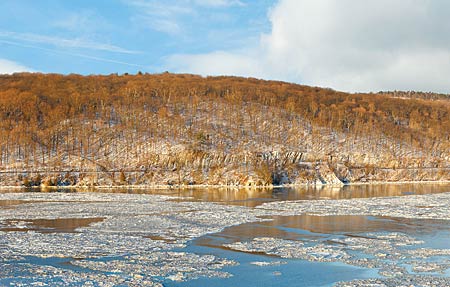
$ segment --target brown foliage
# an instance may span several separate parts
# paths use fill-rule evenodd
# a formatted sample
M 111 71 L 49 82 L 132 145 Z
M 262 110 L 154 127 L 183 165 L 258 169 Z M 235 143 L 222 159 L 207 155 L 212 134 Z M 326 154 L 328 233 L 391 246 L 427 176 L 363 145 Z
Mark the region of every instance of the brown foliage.
M 20 73 L 9 76 L 0 76 L 0 165 L 13 162 L 19 158 L 24 162 L 48 159 L 62 154 L 87 158 L 97 155 L 104 145 L 117 146 L 115 141 L 127 142 L 125 151 L 121 151 L 125 156 L 141 153 L 132 146 L 140 138 L 150 142 L 156 138 L 183 138 L 204 146 L 212 141 L 206 135 L 216 134 L 215 146 L 225 151 L 236 138 L 227 138 L 228 133 L 220 126 L 211 124 L 211 119 L 220 115 L 210 113 L 206 119 L 199 118 L 200 105 L 222 106 L 221 116 L 234 126 L 233 137 L 244 136 L 249 138 L 259 136 L 258 131 L 262 129 L 258 116 L 263 112 L 272 121 L 290 121 L 297 116 L 314 127 L 324 127 L 354 135 L 384 135 L 425 150 L 447 150 L 450 137 L 450 102 L 446 96 L 425 96 L 395 97 L 390 93 L 372 94 L 349 94 L 331 90 L 273 81 L 264 81 L 251 78 L 225 77 L 203 77 L 192 75 L 176 75 L 167 73 L 156 75 L 92 76 Z M 232 112 L 241 108 L 246 111 L 236 117 Z M 271 131 L 264 131 L 267 141 L 271 141 Z M 243 124 L 244 119 L 248 121 L 248 125 Z

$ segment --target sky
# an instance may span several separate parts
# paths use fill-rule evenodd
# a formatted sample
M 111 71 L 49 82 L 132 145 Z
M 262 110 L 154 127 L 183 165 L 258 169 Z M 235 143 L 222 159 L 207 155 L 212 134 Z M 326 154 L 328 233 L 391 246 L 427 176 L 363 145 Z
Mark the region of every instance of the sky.
M 450 17 L 450 0 L 208 0 L 2 0 L 0 4 L 0 73 L 8 74 L 24 71 L 50 73 L 102 74 L 147 72 L 152 73 L 170 72 L 206 75 L 231 75 L 279 80 L 352 92 L 374 92 L 389 90 L 410 90 L 450 93 Z

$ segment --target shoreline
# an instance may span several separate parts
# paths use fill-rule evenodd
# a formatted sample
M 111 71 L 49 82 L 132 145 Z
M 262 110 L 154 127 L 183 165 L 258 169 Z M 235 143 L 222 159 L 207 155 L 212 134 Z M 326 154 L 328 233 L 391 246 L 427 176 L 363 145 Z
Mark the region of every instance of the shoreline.
M 157 190 L 190 189 L 203 189 L 207 188 L 216 189 L 270 189 L 293 188 L 321 188 L 325 187 L 338 188 L 342 188 L 346 186 L 384 185 L 393 185 L 416 184 L 450 184 L 450 180 L 439 180 L 437 181 L 384 181 L 362 182 L 355 182 L 343 184 L 322 184 L 318 185 L 310 184 L 297 184 L 275 185 L 266 185 L 262 186 L 258 185 L 253 186 L 241 185 L 210 185 L 206 184 L 196 185 L 109 185 L 87 186 L 79 186 L 75 185 L 65 186 L 35 186 L 31 187 L 19 186 L 4 186 L 0 185 L 0 191 L 9 189 L 18 190 L 39 190 L 43 191 L 58 190 L 69 190 L 73 189 L 86 190 L 96 190 L 119 189 L 129 189 L 138 190 L 153 189 Z

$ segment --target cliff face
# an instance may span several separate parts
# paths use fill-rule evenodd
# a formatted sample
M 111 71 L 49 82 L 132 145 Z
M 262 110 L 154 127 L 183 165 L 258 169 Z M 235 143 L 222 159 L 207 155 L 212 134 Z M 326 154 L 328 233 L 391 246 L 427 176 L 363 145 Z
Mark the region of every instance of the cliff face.
M 57 186 L 76 185 L 80 186 L 141 185 L 214 185 L 247 186 L 290 185 L 306 184 L 311 185 L 342 185 L 346 183 L 356 183 L 414 181 L 436 181 L 449 180 L 450 169 L 443 167 L 434 168 L 416 167 L 399 167 L 382 168 L 375 165 L 363 167 L 352 166 L 338 162 L 306 161 L 297 152 L 280 153 L 278 158 L 269 157 L 263 160 L 260 153 L 250 154 L 239 154 L 183 152 L 178 154 L 162 155 L 155 155 L 155 159 L 144 165 L 128 167 L 118 169 L 102 166 L 100 162 L 81 160 L 77 163 L 73 162 L 71 166 L 61 169 L 53 167 L 42 167 L 9 171 L 0 173 L 0 182 L 4 185 L 13 186 L 17 185 L 32 186 Z
M 422 98 L 399 98 L 388 93 L 378 94 L 346 94 L 329 90 L 282 83 L 229 77 L 208 78 L 186 75 L 93 76 L 89 77 L 29 74 L 0 77 L 0 185 L 179 185 L 208 184 L 221 185 L 340 184 L 353 182 L 432 180 L 450 180 L 450 101 L 445 96 L 433 97 L 428 94 Z

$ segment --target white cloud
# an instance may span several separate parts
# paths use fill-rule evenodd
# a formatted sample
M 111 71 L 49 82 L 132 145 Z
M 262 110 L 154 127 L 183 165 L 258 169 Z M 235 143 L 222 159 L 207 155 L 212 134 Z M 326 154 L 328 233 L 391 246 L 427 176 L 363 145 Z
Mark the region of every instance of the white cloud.
M 29 72 L 33 71 L 33 70 L 25 66 L 24 66 L 12 61 L 4 59 L 0 59 L 0 74 L 11 74 L 17 72 Z
M 166 63 L 167 67 L 167 70 L 172 70 L 180 72 L 184 70 L 194 74 L 211 75 L 239 75 L 243 76 L 250 75 L 261 75 L 264 73 L 262 64 L 252 55 L 242 53 L 233 53 L 221 51 L 218 51 L 207 54 L 191 55 L 176 55 L 169 57 Z
M 446 11 L 450 11 L 450 1 L 436 0 L 280 0 L 268 14 L 273 28 L 269 34 L 261 36 L 259 42 L 237 51 L 219 51 L 198 55 L 176 55 L 168 58 L 167 67 L 179 72 L 190 72 L 202 74 L 231 74 L 284 80 L 318 86 L 325 86 L 347 91 L 416 90 L 450 92 L 450 82 L 447 77 L 450 73 L 450 25 Z
M 239 6 L 244 6 L 246 5 L 242 2 L 238 0 L 194 0 L 193 2 L 198 5 L 216 7 L 220 7 Z
M 91 10 L 87 9 L 80 10 L 76 9 L 78 10 L 63 11 L 58 14 L 58 16 L 53 19 L 48 23 L 49 27 L 54 28 L 60 31 L 71 34 L 76 34 L 97 36 L 97 37 L 102 35 L 106 32 L 115 29 L 116 27 L 95 10 Z
M 135 17 L 135 21 L 141 24 L 143 23 L 153 30 L 173 35 L 180 34 L 182 30 L 179 20 L 179 16 L 189 15 L 193 13 L 192 8 L 184 3 L 179 3 L 177 2 L 173 3 L 170 1 L 163 3 L 153 0 L 135 0 L 123 2 L 137 9 L 137 13 Z
M 54 46 L 58 47 L 71 48 L 78 48 L 111 52 L 129 54 L 134 54 L 139 53 L 136 51 L 129 50 L 121 47 L 109 44 L 92 41 L 80 38 L 70 39 L 52 36 L 42 35 L 38 34 L 24 33 L 19 33 L 8 31 L 0 31 L 0 38 L 16 40 L 23 42 L 45 44 Z
M 18 47 L 36 50 L 45 51 L 54 54 L 60 54 L 75 57 L 87 59 L 100 62 L 112 63 L 129 66 L 133 67 L 148 68 L 147 66 L 142 65 L 123 61 L 107 58 L 78 53 L 71 52 L 69 51 L 52 49 L 26 44 L 19 43 L 17 42 L 1 40 L 0 38 L 0 43 Z
M 186 24 L 186 20 L 193 21 L 197 18 L 205 16 L 198 15 L 198 10 L 201 8 L 212 9 L 216 10 L 237 6 L 242 7 L 246 4 L 239 0 L 168 0 L 164 1 L 158 0 L 123 0 L 124 4 L 128 5 L 137 9 L 137 13 L 134 17 L 135 22 L 144 23 L 150 28 L 154 30 L 172 35 L 180 36 L 183 32 L 187 32 L 183 28 Z M 183 18 L 188 16 L 188 19 Z

